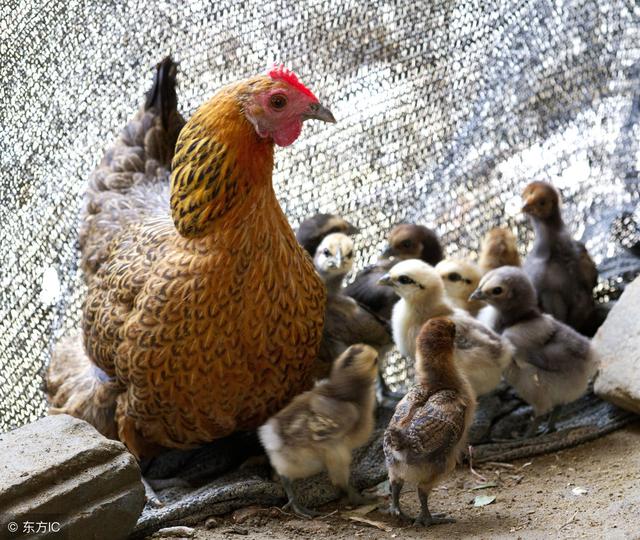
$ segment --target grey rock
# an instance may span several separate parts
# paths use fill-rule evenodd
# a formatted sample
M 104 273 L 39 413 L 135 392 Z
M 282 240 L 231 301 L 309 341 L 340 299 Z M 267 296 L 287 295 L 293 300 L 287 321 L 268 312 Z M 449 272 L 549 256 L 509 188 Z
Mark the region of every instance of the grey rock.
M 594 385 L 595 393 L 602 398 L 630 411 L 640 414 L 640 276 L 626 287 L 624 292 L 616 304 L 611 310 L 607 318 L 593 339 L 593 346 L 600 358 L 600 370 Z
M 105 438 L 86 422 L 64 415 L 48 417 L 0 436 L 0 530 L 5 533 L 10 522 L 17 524 L 20 532 L 24 532 L 27 522 L 59 523 L 59 536 L 65 538 L 118 540 L 128 538 L 146 502 L 138 464 L 122 444 Z

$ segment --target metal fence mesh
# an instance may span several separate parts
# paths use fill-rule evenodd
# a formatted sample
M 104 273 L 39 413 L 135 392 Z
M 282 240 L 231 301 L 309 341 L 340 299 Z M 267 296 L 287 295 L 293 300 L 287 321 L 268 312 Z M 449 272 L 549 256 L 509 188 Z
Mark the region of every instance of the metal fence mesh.
M 412 220 L 438 228 L 449 255 L 475 255 L 481 235 L 492 226 L 505 223 L 517 231 L 525 253 L 532 237 L 518 210 L 520 189 L 532 179 L 552 181 L 563 193 L 566 221 L 589 248 L 601 272 L 600 297 L 605 299 L 638 271 L 639 262 L 619 245 L 633 243 L 634 225 L 640 216 L 638 169 L 640 162 L 640 7 L 630 0 L 404 0 L 370 3 L 353 0 L 269 0 L 258 2 L 164 0 L 159 2 L 60 0 L 45 2 L 0 0 L 0 433 L 43 415 L 42 370 L 59 335 L 76 329 L 83 291 L 77 268 L 77 214 L 85 182 L 111 140 L 137 108 L 151 80 L 152 66 L 169 51 L 180 63 L 179 88 L 180 108 L 187 116 L 222 84 L 262 71 L 266 65 L 280 59 L 296 71 L 321 99 L 329 104 L 339 122 L 334 126 L 308 125 L 294 146 L 277 152 L 275 181 L 280 200 L 293 225 L 316 211 L 340 213 L 359 226 L 357 267 L 373 261 L 393 223 Z M 396 387 L 406 381 L 408 366 L 396 356 L 389 361 L 388 375 Z

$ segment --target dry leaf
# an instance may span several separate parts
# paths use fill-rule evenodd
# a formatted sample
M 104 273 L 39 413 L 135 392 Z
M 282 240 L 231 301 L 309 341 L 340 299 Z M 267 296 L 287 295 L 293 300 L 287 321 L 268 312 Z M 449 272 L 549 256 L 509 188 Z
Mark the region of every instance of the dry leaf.
M 356 515 L 363 516 L 377 509 L 379 505 L 378 503 L 374 503 L 370 504 L 358 507 L 348 512 L 348 515 Z
M 391 532 L 393 529 L 384 523 L 377 521 L 372 520 L 359 516 L 353 515 L 349 515 L 348 518 L 349 520 L 357 522 L 366 524 L 387 532 Z
M 474 506 L 476 507 L 480 507 L 485 506 L 492 503 L 496 500 L 496 496 L 484 495 L 480 495 L 475 497 L 474 502 Z
M 497 487 L 497 484 L 494 482 L 486 482 L 488 483 L 479 484 L 472 487 L 471 490 L 480 490 L 489 488 L 493 487 Z

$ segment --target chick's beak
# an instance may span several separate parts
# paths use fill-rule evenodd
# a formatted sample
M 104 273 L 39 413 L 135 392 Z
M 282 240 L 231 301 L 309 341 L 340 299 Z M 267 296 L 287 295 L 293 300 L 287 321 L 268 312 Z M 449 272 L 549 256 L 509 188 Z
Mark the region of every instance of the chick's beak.
M 470 295 L 469 300 L 472 301 L 478 301 L 485 300 L 487 299 L 487 295 L 480 289 L 477 289 Z
M 382 257 L 385 258 L 389 258 L 395 254 L 395 252 L 393 248 L 389 245 L 387 245 L 383 251 L 382 253 Z
M 379 279 L 377 283 L 378 285 L 389 286 L 393 286 L 393 282 L 390 275 L 389 274 L 385 274 Z
M 303 120 L 315 119 L 330 123 L 337 123 L 332 113 L 329 109 L 318 102 L 310 104 L 307 110 L 303 114 Z
M 534 207 L 534 202 L 529 198 L 528 198 L 524 200 L 524 203 L 521 209 L 522 212 L 529 214 Z

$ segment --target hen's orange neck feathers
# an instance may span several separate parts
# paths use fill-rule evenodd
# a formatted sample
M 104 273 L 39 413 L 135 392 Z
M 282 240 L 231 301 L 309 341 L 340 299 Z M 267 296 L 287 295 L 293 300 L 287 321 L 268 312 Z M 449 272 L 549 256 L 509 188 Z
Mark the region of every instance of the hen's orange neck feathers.
M 260 195 L 255 191 L 263 191 L 273 195 L 272 178 L 274 147 L 272 140 L 259 137 L 243 112 L 246 89 L 260 85 L 260 79 L 251 79 L 225 88 L 199 108 L 180 133 L 172 165 L 171 186 L 171 211 L 176 228 L 181 235 L 188 238 L 196 238 L 208 235 L 217 227 L 220 217 L 231 214 L 247 215 L 243 202 L 254 200 Z

